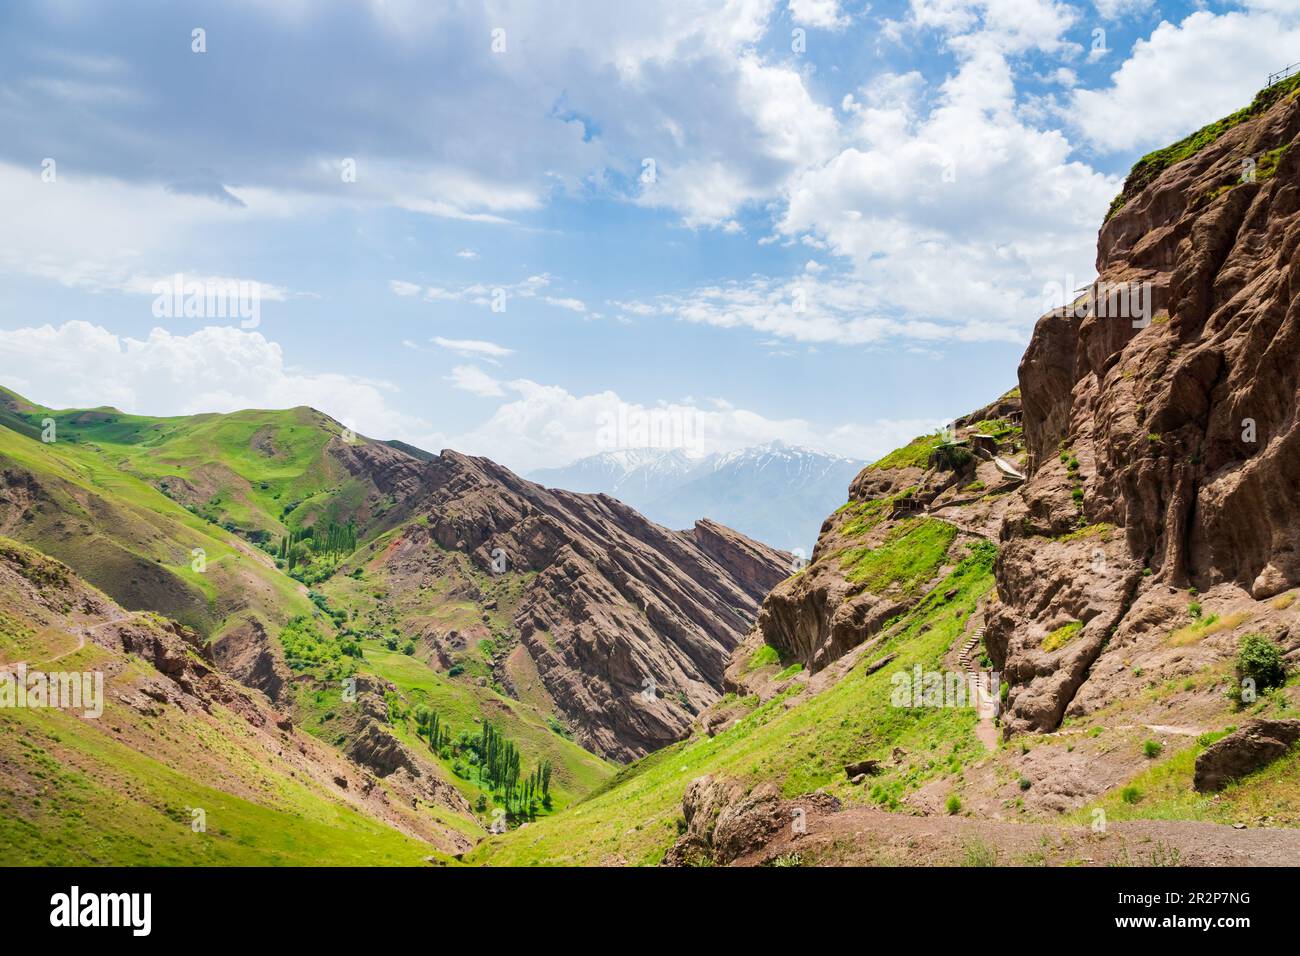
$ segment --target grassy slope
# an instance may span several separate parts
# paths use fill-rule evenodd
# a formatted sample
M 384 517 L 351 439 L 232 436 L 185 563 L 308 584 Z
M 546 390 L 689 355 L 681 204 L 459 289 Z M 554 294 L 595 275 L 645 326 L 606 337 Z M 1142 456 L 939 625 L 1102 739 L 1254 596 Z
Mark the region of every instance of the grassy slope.
M 112 410 L 50 412 L 8 395 L 0 436 L 0 464 L 30 472 L 53 501 L 12 530 L 25 541 L 66 562 L 127 607 L 158 610 L 212 636 L 249 612 L 258 614 L 272 629 L 295 614 L 312 614 L 326 633 L 331 631 L 298 584 L 270 566 L 261 554 L 213 522 L 235 514 L 245 526 L 267 526 L 284 502 L 299 502 L 289 521 L 350 495 L 321 480 L 317 463 L 332 431 L 307 409 L 159 419 L 123 415 Z M 452 681 L 406 655 L 389 653 L 379 641 L 369 640 L 360 669 L 396 682 L 410 703 L 429 703 L 457 730 L 477 730 L 474 717 L 495 719 L 523 751 L 526 768 L 545 758 L 553 761 L 556 807 L 562 807 L 604 783 L 616 768 L 551 730 L 546 709 L 518 702 L 472 683 L 475 676 L 491 674 L 484 664 L 468 667 L 466 677 Z M 480 620 L 480 608 L 436 587 L 411 599 L 341 575 L 326 586 L 337 604 L 357 612 L 357 622 L 396 627 L 404 640 L 414 624 L 429 621 L 464 627 Z M 230 508 L 202 518 L 153 486 L 169 477 L 208 481 L 214 473 L 236 475 L 247 493 L 218 492 Z M 490 616 L 493 629 L 507 628 L 522 586 L 518 580 L 469 581 L 469 572 L 456 576 L 481 587 L 500 603 Z M 312 725 L 329 706 L 328 693 L 322 703 L 312 694 L 301 701 L 304 725 L 328 740 L 327 728 Z M 49 445 L 37 440 L 42 419 L 55 418 L 59 440 Z M 482 832 L 473 822 L 448 813 L 442 821 L 474 837 Z M 408 743 L 427 753 L 406 722 L 398 720 L 393 730 Z M 190 570 L 192 548 L 203 548 L 207 559 L 206 574 Z M 269 461 L 252 447 L 269 435 L 278 457 Z M 452 775 L 448 760 L 438 762 L 472 800 L 478 788 Z M 370 551 L 364 548 L 346 570 L 360 564 Z M 483 651 L 473 646 L 470 651 L 483 661 Z
M 125 659 L 91 643 L 77 650 L 77 639 L 58 628 L 42 627 L 15 595 L 0 594 L 0 660 L 28 659 L 32 668 L 59 654 L 58 670 L 106 670 L 105 709 L 101 719 L 84 719 L 75 712 L 23 708 L 0 710 L 0 865 L 152 864 L 341 865 L 417 864 L 434 853 L 430 846 L 348 806 L 277 755 L 276 744 L 257 734 L 244 720 L 217 704 L 210 713 L 170 706 L 149 717 L 119 702 L 119 696 L 160 676 L 142 662 Z M 206 811 L 207 832 L 199 835 L 191 830 L 191 807 Z
M 345 506 L 357 504 L 365 492 L 358 481 L 350 478 L 323 453 L 326 445 L 342 427 L 313 409 L 257 410 L 168 418 L 128 415 L 112 409 L 52 410 L 33 405 L 6 391 L 0 397 L 18 410 L 6 414 L 37 428 L 46 418 L 54 420 L 59 443 L 88 446 L 101 459 L 148 482 L 166 486 L 171 478 L 174 494 L 189 500 L 197 512 L 217 524 L 234 526 L 251 535 L 282 536 L 287 522 L 297 525 L 323 517 L 338 517 Z M 194 487 L 185 493 L 176 479 Z
M 53 500 L 53 507 L 43 506 L 22 516 L 8 533 L 61 560 L 128 609 L 153 609 L 208 634 L 217 633 L 228 616 L 250 609 L 272 622 L 311 610 L 302 588 L 270 566 L 269 560 L 232 535 L 189 512 L 144 481 L 116 468 L 91 446 L 60 441 L 48 445 L 6 428 L 0 430 L 0 466 L 29 473 Z M 207 567 L 202 575 L 191 569 L 195 548 L 203 550 Z
M 983 751 L 974 736 L 975 716 L 971 710 L 949 708 L 903 709 L 890 707 L 891 674 L 917 664 L 936 669 L 978 601 L 992 587 L 993 546 L 982 543 L 889 632 L 889 637 L 841 681 L 814 697 L 785 693 L 756 708 L 740 722 L 711 738 L 701 736 L 660 751 L 624 769 L 605 789 L 559 815 L 484 843 L 467 858 L 471 862 L 496 865 L 656 863 L 676 838 L 681 797 L 689 781 L 706 773 L 734 776 L 752 782 L 776 780 L 787 797 L 825 787 L 847 801 L 870 799 L 889 807 L 937 773 L 955 772 Z M 847 761 L 871 757 L 887 758 L 896 746 L 908 752 L 907 762 L 880 775 L 869 792 L 847 786 L 843 766 Z M 866 675 L 868 663 L 891 651 L 899 655 L 889 668 Z M 946 602 L 941 596 L 954 587 L 959 593 Z

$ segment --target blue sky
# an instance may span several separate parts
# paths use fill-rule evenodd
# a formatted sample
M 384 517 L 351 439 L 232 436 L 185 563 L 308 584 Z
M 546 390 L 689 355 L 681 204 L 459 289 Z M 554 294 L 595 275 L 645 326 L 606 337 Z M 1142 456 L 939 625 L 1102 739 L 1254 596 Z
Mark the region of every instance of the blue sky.
M 595 3 L 252 2 L 99 4 L 57 1 L 5 4 L 0 22 L 0 381 L 50 405 L 108 404 L 153 415 L 311 403 L 367 434 L 488 455 L 518 470 L 561 464 L 610 445 L 600 426 L 621 408 L 682 424 L 694 451 L 726 450 L 778 438 L 861 459 L 879 455 L 920 431 L 986 402 L 1010 386 L 1033 323 L 1061 290 L 1090 280 L 1098 225 L 1133 159 L 1247 103 L 1269 71 L 1300 59 L 1300 5 L 1280 0 L 1169 2 L 1162 0 L 755 0 Z M 178 274 L 201 286 L 241 279 L 257 290 L 257 327 L 223 315 L 157 316 L 157 283 Z

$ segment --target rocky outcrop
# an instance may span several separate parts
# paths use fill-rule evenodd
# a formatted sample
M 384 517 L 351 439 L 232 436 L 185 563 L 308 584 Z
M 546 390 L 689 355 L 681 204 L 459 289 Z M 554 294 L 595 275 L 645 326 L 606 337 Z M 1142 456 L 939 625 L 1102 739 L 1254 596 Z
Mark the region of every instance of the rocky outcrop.
M 269 637 L 262 622 L 256 618 L 249 618 L 238 623 L 210 644 L 213 660 L 222 670 L 247 686 L 262 691 L 273 701 L 278 701 L 282 690 L 291 679 L 291 673 L 283 661 L 278 644 Z
M 996 422 L 1001 438 L 981 439 L 1001 457 L 1019 460 L 1023 451 L 1014 419 L 1020 415 L 1020 401 L 1010 393 L 976 413 L 954 423 L 951 442 L 941 461 L 930 461 L 941 441 L 938 435 L 919 437 L 910 447 L 862 470 L 848 490 L 849 502 L 825 521 L 809 566 L 777 585 L 762 604 L 757 623 L 762 642 L 777 650 L 783 664 L 798 663 L 816 674 L 880 632 L 884 626 L 916 603 L 955 562 L 949 555 L 962 555 L 969 540 L 995 535 L 1010 499 L 1004 493 L 1017 483 L 1000 471 L 990 450 L 978 455 L 971 447 L 980 426 Z M 921 562 L 905 575 L 909 580 L 877 582 L 854 571 L 854 565 L 869 552 L 895 552 L 900 567 L 910 564 L 904 554 L 921 547 L 921 540 L 939 543 L 929 564 Z M 745 661 L 736 660 L 728 672 L 728 679 L 736 688 L 742 686 Z
M 1237 125 L 1172 165 L 1158 154 L 1136 166 L 1115 213 L 1100 231 L 1097 286 L 1076 305 L 1040 318 L 1019 370 L 1030 479 L 1006 516 L 996 571 L 1001 601 L 990 615 L 986 644 L 1011 687 L 1004 723 L 1010 732 L 1051 730 L 1067 715 L 1088 712 L 1129 689 L 1117 659 L 1132 653 L 1166 606 L 1185 605 L 1188 588 L 1262 600 L 1300 584 L 1300 420 L 1300 270 L 1296 253 L 1300 238 L 1300 106 L 1291 83 L 1264 93 Z M 1071 621 L 1083 626 L 1067 646 L 1046 652 L 1044 638 Z
M 424 464 L 412 520 L 379 561 L 390 589 L 412 594 L 446 580 L 446 563 L 434 559 L 449 552 L 466 556 L 480 578 L 515 577 L 522 588 L 505 642 L 517 638 L 533 661 L 539 679 L 581 745 L 617 760 L 630 760 L 684 737 L 695 715 L 719 697 L 728 655 L 752 624 L 766 586 L 789 573 L 790 557 L 708 521 L 684 533 L 657 526 L 612 497 L 545 489 L 488 460 L 446 451 Z M 467 580 L 454 597 L 477 605 L 486 621 L 491 610 L 479 584 Z M 450 654 L 451 634 L 430 636 L 429 645 Z
M 762 601 L 775 585 L 797 569 L 793 555 L 764 545 L 712 520 L 703 519 L 696 522 L 689 534 L 702 551 L 728 572 L 740 587 L 754 600 Z
M 1300 719 L 1277 720 L 1257 719 L 1211 744 L 1195 759 L 1194 788 L 1199 792 L 1211 792 L 1220 790 L 1229 783 L 1265 766 L 1287 754 L 1300 738 Z
M 802 831 L 802 822 L 813 807 L 826 812 L 838 809 L 839 801 L 826 794 L 810 794 L 795 800 L 782 800 L 774 783 L 764 783 L 750 790 L 738 781 L 706 775 L 691 782 L 683 795 L 682 808 L 684 830 L 681 837 L 666 853 L 662 862 L 665 866 L 726 865 L 765 846 L 784 828 L 792 828 L 795 833 Z

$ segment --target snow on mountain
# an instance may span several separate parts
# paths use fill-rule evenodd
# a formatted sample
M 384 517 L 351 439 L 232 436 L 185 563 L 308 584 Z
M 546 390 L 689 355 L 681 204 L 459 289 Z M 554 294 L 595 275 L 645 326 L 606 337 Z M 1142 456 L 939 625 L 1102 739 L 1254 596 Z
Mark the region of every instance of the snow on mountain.
M 660 524 L 680 528 L 690 527 L 698 518 L 708 517 L 773 546 L 810 553 L 824 516 L 846 500 L 848 485 L 866 463 L 776 442 L 705 456 L 692 456 L 679 449 L 623 449 L 600 453 L 562 467 L 537 470 L 527 477 L 544 485 L 582 492 L 602 492 L 618 498 Z

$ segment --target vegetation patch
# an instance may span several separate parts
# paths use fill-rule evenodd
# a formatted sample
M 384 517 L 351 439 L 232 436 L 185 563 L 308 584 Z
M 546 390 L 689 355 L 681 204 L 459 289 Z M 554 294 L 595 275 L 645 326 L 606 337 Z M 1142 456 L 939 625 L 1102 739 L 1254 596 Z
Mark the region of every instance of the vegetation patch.
M 1072 621 L 1055 629 L 1044 638 L 1041 644 L 1042 649 L 1049 652 L 1057 650 L 1065 646 L 1081 632 L 1083 625 L 1082 621 Z
M 911 467 L 923 469 L 927 468 L 931 452 L 940 443 L 937 435 L 931 434 L 917 437 L 907 444 L 893 451 L 868 467 L 873 470 L 881 470 Z
M 940 568 L 957 533 L 955 526 L 943 521 L 928 518 L 903 520 L 890 533 L 883 544 L 876 548 L 852 548 L 842 554 L 842 566 L 848 580 L 876 593 L 882 593 L 893 586 L 907 594 L 915 594 Z
M 1138 194 L 1168 168 L 1193 156 L 1245 121 L 1264 112 L 1283 97 L 1294 93 L 1300 86 L 1300 74 L 1258 92 L 1250 105 L 1206 126 L 1173 144 L 1148 154 L 1137 161 L 1129 173 L 1122 191 L 1112 202 L 1106 217 L 1107 222 L 1134 196 Z

